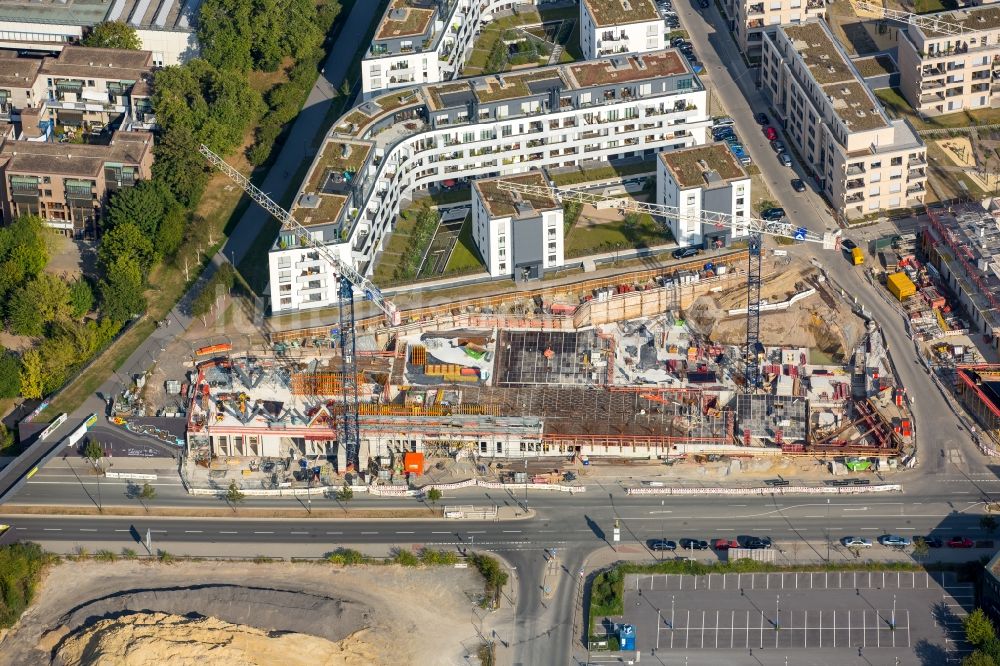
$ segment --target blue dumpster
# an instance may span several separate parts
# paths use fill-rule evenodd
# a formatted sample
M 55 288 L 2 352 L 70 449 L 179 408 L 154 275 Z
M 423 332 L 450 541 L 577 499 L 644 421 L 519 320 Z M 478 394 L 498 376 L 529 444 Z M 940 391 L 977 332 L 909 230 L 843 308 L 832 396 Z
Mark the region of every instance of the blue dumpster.
M 619 636 L 620 649 L 624 651 L 635 651 L 635 630 L 634 625 L 624 624 L 620 625 Z

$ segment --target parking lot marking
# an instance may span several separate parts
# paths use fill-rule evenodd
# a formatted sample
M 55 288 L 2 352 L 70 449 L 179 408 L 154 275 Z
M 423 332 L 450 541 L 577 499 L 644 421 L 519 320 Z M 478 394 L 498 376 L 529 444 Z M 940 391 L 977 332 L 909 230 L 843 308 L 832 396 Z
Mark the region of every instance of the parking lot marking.
M 708 577 L 708 590 L 711 590 L 711 574 L 709 574 Z
M 863 623 L 862 627 L 863 631 L 863 646 L 867 645 L 866 633 L 867 629 L 866 612 L 863 608 Z
M 760 648 L 763 649 L 763 632 L 764 618 L 764 614 L 761 610 L 760 619 Z
M 804 643 L 803 647 L 808 648 L 808 609 L 804 613 L 804 630 L 803 637 Z
M 746 647 L 750 648 L 749 647 L 749 611 L 747 611 L 746 618 L 745 626 L 746 628 Z
M 834 647 L 836 647 L 836 612 L 834 609 L 833 626 L 833 637 Z
M 910 624 L 910 614 L 908 609 L 906 610 L 907 620 L 907 624 L 906 628 L 907 632 L 907 647 L 911 647 Z
M 853 644 L 851 638 L 851 624 L 852 626 L 851 617 L 851 610 L 849 610 L 848 613 L 848 645 L 852 645 Z
M 823 633 L 822 624 L 822 610 L 820 610 L 820 614 L 819 623 L 820 627 L 819 636 L 819 646 L 821 649 L 822 645 L 822 637 Z
M 717 609 L 716 613 L 715 634 L 715 647 L 717 650 L 718 646 L 719 624 L 719 612 Z
M 685 649 L 687 649 L 689 644 L 690 617 L 690 610 L 687 610 L 687 613 L 685 627 Z
M 730 646 L 731 650 L 734 646 L 735 626 L 735 611 L 731 611 L 731 642 Z

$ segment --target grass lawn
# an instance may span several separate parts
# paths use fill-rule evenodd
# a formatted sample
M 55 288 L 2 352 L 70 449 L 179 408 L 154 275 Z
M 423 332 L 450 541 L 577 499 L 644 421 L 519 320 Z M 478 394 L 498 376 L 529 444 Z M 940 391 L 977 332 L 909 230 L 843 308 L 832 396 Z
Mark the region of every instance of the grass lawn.
M 959 5 L 953 0 L 914 0 L 914 12 L 918 14 L 922 14 L 956 9 Z
M 464 187 L 457 187 L 451 190 L 441 191 L 431 195 L 430 200 L 437 206 L 454 204 L 459 203 L 468 203 L 471 199 L 471 185 Z
M 578 168 L 572 171 L 556 174 L 550 174 L 551 179 L 556 186 L 562 186 L 594 181 L 621 178 L 632 175 L 650 173 L 654 172 L 656 168 L 655 157 L 641 162 L 634 162 L 618 165 L 612 164 L 602 167 L 587 169 Z
M 461 229 L 458 241 L 454 248 L 445 270 L 445 274 L 463 272 L 470 272 L 476 269 L 484 269 L 485 265 L 481 258 L 472 233 L 472 220 L 471 214 L 466 216 Z
M 410 243 L 410 235 L 416 224 L 417 211 L 415 207 L 403 211 L 398 217 L 395 229 L 390 233 L 383 252 L 374 268 L 373 281 L 380 286 L 387 286 L 396 282 L 394 272 L 401 258 L 405 253 Z
M 590 224 L 583 220 L 574 225 L 565 241 L 565 257 L 573 258 L 611 251 L 648 247 L 672 242 L 673 238 L 669 231 L 654 221 L 650 214 L 639 214 L 639 224 L 632 228 L 623 220 L 614 221 L 597 224 Z

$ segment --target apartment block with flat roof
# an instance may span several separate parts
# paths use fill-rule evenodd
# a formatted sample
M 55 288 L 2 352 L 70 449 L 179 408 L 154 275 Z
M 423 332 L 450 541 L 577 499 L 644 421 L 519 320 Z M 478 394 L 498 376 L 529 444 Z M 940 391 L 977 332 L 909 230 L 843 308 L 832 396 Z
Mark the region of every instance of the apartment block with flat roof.
M 652 0 L 580 0 L 580 42 L 582 55 L 589 60 L 616 54 L 655 51 L 665 48 L 665 26 Z
M 0 0 L 0 48 L 45 52 L 58 51 L 70 44 L 78 42 L 93 26 L 106 21 L 122 21 L 135 29 L 144 50 L 151 51 L 154 66 L 166 66 L 180 64 L 197 56 L 199 51 L 196 29 L 202 0 L 162 0 L 155 2 L 148 0 L 61 0 L 57 2 L 39 2 L 32 0 Z
M 779 27 L 773 35 L 764 33 L 762 57 L 761 83 L 791 143 L 827 198 L 840 215 L 852 219 L 883 211 L 923 204 L 926 182 L 926 147 L 907 120 L 890 120 L 822 19 L 798 25 Z
M 666 220 L 674 237 L 680 247 L 695 246 L 707 249 L 728 246 L 733 238 L 745 236 L 751 213 L 751 181 L 748 173 L 725 144 L 717 143 L 660 153 L 657 165 L 657 203 L 677 208 L 680 216 Z M 731 223 L 717 226 L 698 223 L 703 213 L 718 213 Z
M 362 95 L 367 99 L 384 91 L 413 85 L 451 80 L 458 75 L 475 40 L 484 25 L 491 20 L 493 13 L 537 4 L 537 0 L 392 0 L 378 26 L 368 51 L 362 62 Z
M 23 214 L 39 215 L 52 228 L 67 236 L 93 238 L 109 197 L 116 189 L 133 186 L 138 181 L 150 178 L 153 159 L 153 134 L 146 132 L 116 132 L 109 145 L 83 144 L 7 140 L 0 149 L 0 196 L 4 219 L 11 220 Z
M 777 26 L 802 23 L 810 19 L 825 17 L 825 0 L 738 0 L 731 6 L 735 16 L 734 29 L 738 46 L 753 63 L 761 58 L 763 32 L 768 31 L 773 33 Z
M 925 117 L 1000 106 L 1000 6 L 983 6 L 932 14 L 943 23 L 936 29 L 929 24 L 910 24 L 900 35 L 897 60 L 899 65 L 901 90 L 912 107 Z
M 357 105 L 336 122 L 324 149 L 320 152 L 298 194 L 292 214 L 309 216 L 309 229 L 343 260 L 369 275 L 394 225 L 401 205 L 414 192 L 442 182 L 512 175 L 550 166 L 573 166 L 582 161 L 654 156 L 657 152 L 704 143 L 709 121 L 706 90 L 685 59 L 673 49 L 408 88 L 387 93 Z M 304 251 L 293 234 L 282 234 L 269 254 L 272 312 L 327 306 L 337 301 L 335 284 L 321 263 L 300 268 Z M 371 156 L 362 163 L 328 166 L 330 145 L 352 143 L 351 160 L 362 147 Z M 330 173 L 345 190 L 342 202 L 322 207 Z M 287 270 L 286 283 L 275 280 L 279 270 Z M 315 286 L 303 291 L 299 278 Z M 305 274 L 314 268 L 323 272 Z
M 513 277 L 517 280 L 541 278 L 546 270 L 560 267 L 564 265 L 563 208 L 552 194 L 529 194 L 499 189 L 499 182 L 504 181 L 540 187 L 548 187 L 542 172 L 534 171 L 521 175 L 492 179 L 475 180 L 472 189 L 472 225 L 473 237 L 492 277 Z

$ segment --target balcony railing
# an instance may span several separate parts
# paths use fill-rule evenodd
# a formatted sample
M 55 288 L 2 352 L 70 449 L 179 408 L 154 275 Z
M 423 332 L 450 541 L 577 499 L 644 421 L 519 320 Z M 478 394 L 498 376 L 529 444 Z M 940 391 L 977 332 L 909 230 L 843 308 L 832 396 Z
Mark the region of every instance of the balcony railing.
M 864 201 L 864 193 L 857 193 L 846 197 L 845 199 L 845 203 L 855 203 Z
M 845 182 L 845 189 L 850 190 L 864 188 L 864 179 L 853 179 Z

